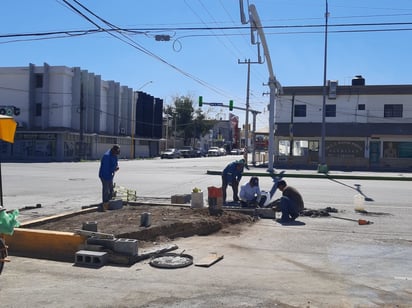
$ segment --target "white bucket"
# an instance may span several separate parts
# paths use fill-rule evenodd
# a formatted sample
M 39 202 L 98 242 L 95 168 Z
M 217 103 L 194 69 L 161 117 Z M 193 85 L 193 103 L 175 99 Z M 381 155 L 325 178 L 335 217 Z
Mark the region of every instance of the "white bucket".
M 364 196 L 360 194 L 356 194 L 355 196 L 354 194 L 354 205 L 355 211 L 364 211 L 364 200 L 365 200 Z
M 202 208 L 204 207 L 203 192 L 192 192 L 191 197 L 191 207 L 194 208 Z

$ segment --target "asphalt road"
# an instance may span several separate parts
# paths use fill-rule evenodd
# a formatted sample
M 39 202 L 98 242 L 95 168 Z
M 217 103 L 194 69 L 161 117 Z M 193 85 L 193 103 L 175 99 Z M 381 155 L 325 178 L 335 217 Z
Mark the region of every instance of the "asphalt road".
M 263 219 L 237 235 L 214 234 L 210 236 L 179 239 L 173 242 L 196 260 L 212 252 L 223 254 L 225 258 L 209 268 L 191 266 L 183 269 L 165 270 L 151 267 L 146 260 L 129 267 L 105 266 L 99 269 L 77 267 L 72 264 L 11 256 L 0 278 L 0 302 L 2 307 L 235 307 L 365 307 L 409 307 L 412 302 L 412 230 L 410 226 L 412 214 L 410 201 L 411 181 L 342 180 L 336 181 L 325 179 L 289 178 L 289 184 L 299 189 L 304 197 L 306 207 L 317 209 L 330 206 L 339 210 L 338 216 L 355 219 L 364 218 L 374 222 L 369 225 L 359 225 L 355 222 L 332 218 L 299 217 L 300 225 L 287 226 L 270 219 Z M 26 218 L 78 209 L 83 205 L 98 203 L 100 199 L 100 183 L 97 177 L 98 162 L 23 164 L 2 164 L 4 203 L 8 210 L 41 203 L 43 208 L 21 212 Z M 220 176 L 206 175 L 206 170 L 220 170 L 235 157 L 228 157 L 169 160 L 121 161 L 116 183 L 137 191 L 138 195 L 169 198 L 173 194 L 189 193 L 194 186 L 206 190 L 210 185 L 220 186 Z M 365 202 L 365 208 L 371 215 L 363 216 L 353 210 L 354 184 L 360 184 L 363 192 L 371 201 Z M 268 190 L 271 186 L 271 178 L 261 177 L 261 188 Z M 308 171 L 287 170 L 288 173 L 298 172 L 303 173 Z

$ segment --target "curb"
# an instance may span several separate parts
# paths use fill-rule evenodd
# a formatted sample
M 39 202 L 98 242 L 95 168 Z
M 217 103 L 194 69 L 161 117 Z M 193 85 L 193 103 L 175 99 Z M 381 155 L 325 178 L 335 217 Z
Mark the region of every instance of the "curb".
M 369 180 L 393 181 L 412 181 L 412 177 L 406 176 L 379 176 L 371 175 L 373 176 L 363 175 L 339 175 L 319 173 L 320 174 L 298 174 L 300 173 L 293 174 L 289 174 L 286 172 L 281 176 L 284 178 L 307 178 L 330 179 L 346 179 Z M 258 172 L 244 172 L 242 176 L 255 176 L 268 177 L 272 176 L 268 173 Z M 219 176 L 223 173 L 220 171 L 207 170 L 207 175 L 219 175 Z
M 74 233 L 68 232 L 41 230 L 37 230 L 22 228 L 15 228 L 13 235 L 7 235 L 5 236 L 9 254 L 16 256 L 67 262 L 74 262 L 75 254 L 79 249 L 80 245 L 84 244 L 86 237 Z

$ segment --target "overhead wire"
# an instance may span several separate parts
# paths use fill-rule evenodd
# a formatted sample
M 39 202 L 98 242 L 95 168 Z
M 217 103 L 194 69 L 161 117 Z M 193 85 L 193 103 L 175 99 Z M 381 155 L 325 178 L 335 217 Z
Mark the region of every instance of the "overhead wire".
M 155 54 L 133 40 L 129 37 L 122 33 L 120 28 L 108 22 L 94 13 L 86 7 L 76 0 L 72 0 L 77 4 L 89 13 L 113 29 L 118 31 L 116 32 L 122 36 L 122 38 L 110 32 L 106 32 L 109 34 L 125 43 L 142 52 L 165 64 L 175 70 L 189 78 L 205 87 L 214 92 L 220 95 L 229 97 L 227 93 L 223 90 L 218 88 L 199 78 L 185 71 L 170 63 L 161 57 Z M 61 0 L 67 4 L 68 0 Z M 95 24 L 94 22 L 91 23 Z

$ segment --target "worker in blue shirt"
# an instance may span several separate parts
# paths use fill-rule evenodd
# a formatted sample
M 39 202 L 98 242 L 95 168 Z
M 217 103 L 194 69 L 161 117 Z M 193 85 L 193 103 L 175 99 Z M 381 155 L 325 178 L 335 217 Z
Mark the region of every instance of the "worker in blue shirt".
M 222 172 L 222 190 L 223 204 L 227 203 L 226 202 L 227 193 L 226 193 L 228 184 L 232 186 L 233 194 L 233 201 L 237 202 L 239 201 L 238 192 L 239 183 L 242 177 L 245 164 L 245 159 L 240 159 L 242 160 L 232 162 L 226 166 Z
M 102 183 L 102 210 L 106 210 L 108 207 L 108 203 L 113 197 L 113 181 L 115 172 L 119 170 L 118 161 L 118 156 L 120 153 L 120 149 L 119 145 L 113 145 L 111 149 L 107 150 L 102 157 L 99 170 L 99 177 Z

